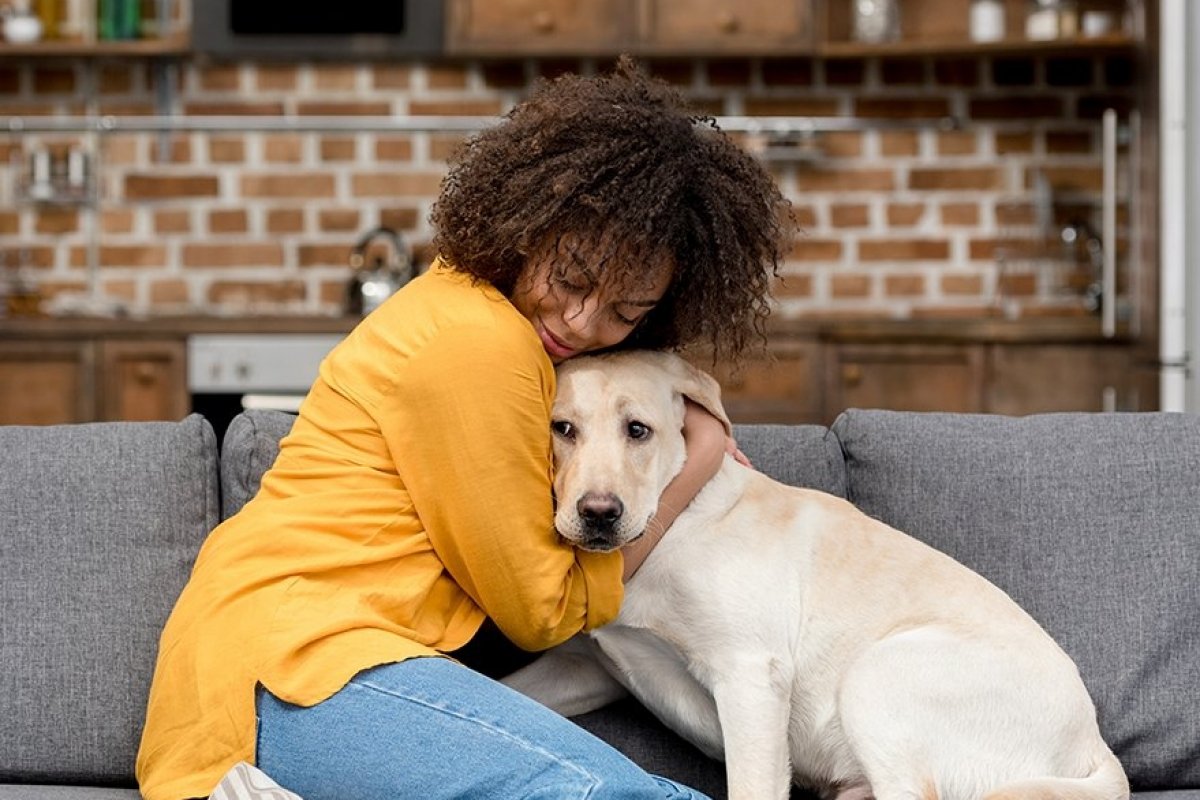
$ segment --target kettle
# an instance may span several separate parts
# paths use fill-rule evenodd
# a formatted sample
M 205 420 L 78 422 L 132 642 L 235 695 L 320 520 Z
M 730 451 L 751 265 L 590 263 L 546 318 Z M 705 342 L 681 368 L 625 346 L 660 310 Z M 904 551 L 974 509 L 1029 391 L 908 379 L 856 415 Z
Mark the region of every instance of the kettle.
M 352 248 L 349 261 L 354 273 L 347 287 L 346 308 L 348 314 L 364 316 L 379 307 L 384 301 L 412 279 L 414 275 L 411 252 L 400 235 L 392 229 L 382 226 L 371 230 L 362 235 Z M 380 239 L 386 239 L 390 244 L 390 254 L 385 258 L 373 244 Z

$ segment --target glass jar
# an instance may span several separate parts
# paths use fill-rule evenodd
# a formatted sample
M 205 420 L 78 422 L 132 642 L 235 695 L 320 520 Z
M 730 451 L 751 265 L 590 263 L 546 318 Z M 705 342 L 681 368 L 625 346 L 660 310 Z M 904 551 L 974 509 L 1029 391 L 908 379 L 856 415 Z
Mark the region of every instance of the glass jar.
M 879 43 L 897 40 L 900 35 L 900 26 L 898 0 L 853 0 L 853 39 L 859 42 L 870 43 Z
M 969 12 L 969 30 L 971 41 L 986 42 L 1004 40 L 1006 33 L 1005 6 L 1002 0 L 972 0 Z
M 1027 40 L 1049 40 L 1073 37 L 1079 33 L 1079 13 L 1074 0 L 1030 0 L 1026 17 L 1025 31 Z

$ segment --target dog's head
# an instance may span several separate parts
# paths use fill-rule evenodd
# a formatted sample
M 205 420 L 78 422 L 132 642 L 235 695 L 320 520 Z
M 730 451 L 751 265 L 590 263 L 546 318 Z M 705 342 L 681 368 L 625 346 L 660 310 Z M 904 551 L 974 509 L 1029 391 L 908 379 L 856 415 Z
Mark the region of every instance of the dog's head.
M 640 536 L 656 510 L 662 490 L 681 469 L 686 456 L 682 430 L 686 396 L 730 426 L 721 404 L 719 386 L 713 378 L 673 354 L 653 351 L 634 351 L 571 359 L 558 368 L 558 387 L 552 421 L 555 464 L 556 528 L 564 538 L 583 549 L 605 551 L 621 547 Z

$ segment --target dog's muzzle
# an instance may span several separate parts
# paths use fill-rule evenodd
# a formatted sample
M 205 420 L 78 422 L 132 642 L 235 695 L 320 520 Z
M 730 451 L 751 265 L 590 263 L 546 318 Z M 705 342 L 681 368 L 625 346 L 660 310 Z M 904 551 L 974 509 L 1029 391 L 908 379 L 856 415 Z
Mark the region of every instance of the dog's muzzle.
M 589 492 L 580 497 L 576 504 L 576 510 L 584 540 L 581 544 L 588 549 L 607 550 L 616 546 L 617 526 L 625 512 L 624 504 L 615 494 L 607 493 Z

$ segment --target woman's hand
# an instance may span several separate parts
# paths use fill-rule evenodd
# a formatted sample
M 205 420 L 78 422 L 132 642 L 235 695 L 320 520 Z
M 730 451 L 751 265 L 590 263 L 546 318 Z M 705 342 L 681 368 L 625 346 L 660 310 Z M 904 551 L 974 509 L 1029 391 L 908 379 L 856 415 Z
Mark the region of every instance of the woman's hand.
M 737 452 L 736 444 L 726 434 L 724 424 L 701 406 L 688 400 L 685 403 L 684 431 L 686 458 L 682 470 L 664 489 L 656 512 L 642 536 L 632 543 L 622 548 L 624 559 L 623 579 L 628 582 L 680 513 L 719 470 L 730 445 Z

